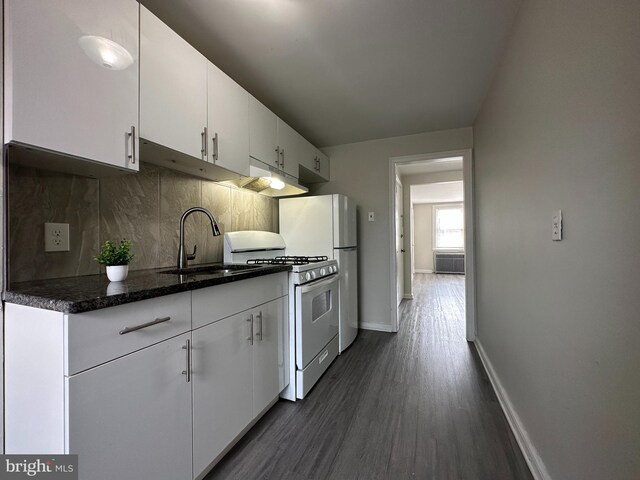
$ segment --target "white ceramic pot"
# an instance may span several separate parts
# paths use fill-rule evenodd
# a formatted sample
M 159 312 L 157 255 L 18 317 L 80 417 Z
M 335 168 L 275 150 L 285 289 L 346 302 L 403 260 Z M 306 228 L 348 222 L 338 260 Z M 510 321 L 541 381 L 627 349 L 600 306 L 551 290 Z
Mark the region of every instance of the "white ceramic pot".
M 115 282 L 119 282 L 125 280 L 128 274 L 128 265 L 118 265 L 114 266 L 106 266 L 106 274 L 110 281 Z

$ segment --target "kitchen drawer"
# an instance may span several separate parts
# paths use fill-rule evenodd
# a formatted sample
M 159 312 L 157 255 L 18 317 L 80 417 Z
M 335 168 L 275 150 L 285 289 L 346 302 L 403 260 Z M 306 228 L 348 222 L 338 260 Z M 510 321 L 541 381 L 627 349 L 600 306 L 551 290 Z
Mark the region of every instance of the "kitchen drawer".
M 187 332 L 191 329 L 191 292 L 183 292 L 109 308 L 78 314 L 65 315 L 65 337 L 68 343 L 67 354 L 65 361 L 65 375 L 71 375 L 180 334 Z M 120 334 L 126 327 L 134 327 L 168 317 L 169 320 L 126 333 Z
M 193 329 L 195 329 L 229 316 L 270 301 L 288 294 L 288 272 L 283 272 L 277 273 L 192 291 L 193 299 Z

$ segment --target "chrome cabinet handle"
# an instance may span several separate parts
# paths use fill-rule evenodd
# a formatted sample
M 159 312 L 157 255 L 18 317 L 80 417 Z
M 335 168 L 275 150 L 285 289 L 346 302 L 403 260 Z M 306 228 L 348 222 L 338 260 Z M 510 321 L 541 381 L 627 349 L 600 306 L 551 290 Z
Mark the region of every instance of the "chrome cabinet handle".
M 250 341 L 250 345 L 253 345 L 253 337 L 254 333 L 253 324 L 253 314 L 250 315 L 250 318 L 246 319 L 246 321 L 250 323 L 250 334 L 246 339 Z
M 216 132 L 212 138 L 213 153 L 212 156 L 214 162 L 218 160 L 218 147 L 219 149 L 218 133 Z
M 255 333 L 255 336 L 258 341 L 262 341 L 263 339 L 263 327 L 262 323 L 263 319 L 263 314 L 261 310 L 256 316 L 257 320 L 258 318 L 259 331 Z
M 182 375 L 186 375 L 186 381 L 188 384 L 191 380 L 191 343 L 189 339 L 186 340 L 186 345 L 182 346 L 182 350 L 186 350 L 186 370 L 182 371 Z
M 204 127 L 203 131 L 201 133 L 201 153 L 203 160 L 207 161 L 206 160 L 208 156 L 207 147 L 207 127 Z
M 280 151 L 281 159 L 282 159 L 280 163 L 280 167 L 284 168 L 285 160 L 284 161 L 285 155 L 285 151 L 283 147 Z
M 127 156 L 127 158 L 131 161 L 131 165 L 136 163 L 135 141 L 135 126 L 131 126 L 131 128 L 130 132 L 127 132 L 127 136 L 131 139 L 131 145 L 130 150 Z
M 276 158 L 275 163 L 277 168 L 279 168 L 280 164 L 280 150 L 279 146 L 275 148 L 276 156 Z
M 122 335 L 136 331 L 150 326 L 166 322 L 167 322 L 172 318 L 168 315 L 167 317 L 157 318 L 155 320 L 142 324 L 131 327 L 126 327 L 119 331 L 119 334 Z

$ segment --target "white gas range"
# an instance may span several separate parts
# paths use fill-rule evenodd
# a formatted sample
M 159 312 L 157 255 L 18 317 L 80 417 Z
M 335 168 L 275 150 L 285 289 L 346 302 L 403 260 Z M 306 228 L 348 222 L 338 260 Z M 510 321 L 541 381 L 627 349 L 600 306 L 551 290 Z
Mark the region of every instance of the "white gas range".
M 286 246 L 282 237 L 278 234 L 260 231 L 225 232 L 224 239 L 224 262 L 239 264 L 291 264 L 292 270 L 289 275 L 289 350 L 286 355 L 289 365 L 289 384 L 281 394 L 281 397 L 293 401 L 304 398 L 313 386 L 337 356 L 339 348 L 338 338 L 339 314 L 339 284 L 338 265 L 336 260 L 330 260 L 325 256 L 310 257 L 286 256 Z

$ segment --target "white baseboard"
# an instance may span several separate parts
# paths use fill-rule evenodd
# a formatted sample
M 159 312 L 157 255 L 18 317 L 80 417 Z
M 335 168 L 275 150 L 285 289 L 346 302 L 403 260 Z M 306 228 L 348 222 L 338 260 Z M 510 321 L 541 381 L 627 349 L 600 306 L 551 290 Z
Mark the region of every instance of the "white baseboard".
M 412 299 L 414 298 L 413 294 L 404 294 L 403 297 L 405 299 Z
M 521 421 L 498 377 L 479 340 L 476 338 L 474 343 L 478 352 L 483 365 L 496 394 L 497 398 L 520 448 L 535 480 L 552 480 L 545 466 Z
M 377 323 L 369 322 L 360 322 L 359 324 L 359 328 L 366 330 L 380 331 L 385 332 L 393 332 L 392 326 L 388 324 Z
M 433 270 L 420 269 L 416 269 L 415 268 L 414 273 L 433 273 Z

